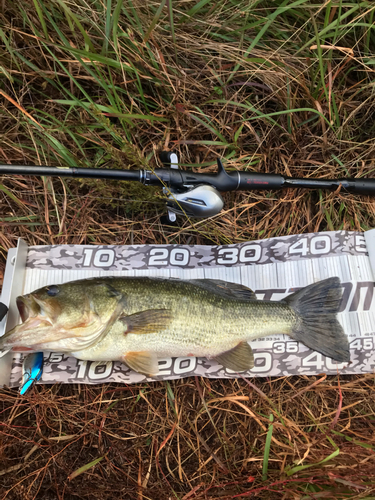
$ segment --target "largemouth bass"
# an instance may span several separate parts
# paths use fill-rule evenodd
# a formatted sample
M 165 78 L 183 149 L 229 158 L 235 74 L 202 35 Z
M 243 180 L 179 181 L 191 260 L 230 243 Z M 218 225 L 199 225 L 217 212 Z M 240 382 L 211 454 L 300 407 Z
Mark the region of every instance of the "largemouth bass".
M 254 358 L 248 341 L 274 334 L 286 334 L 314 350 L 339 362 L 349 361 L 349 351 L 348 340 L 336 317 L 342 294 L 339 278 L 330 278 L 306 287 L 278 302 L 257 300 L 252 290 L 241 285 L 218 280 L 197 279 L 188 281 L 147 277 L 113 277 L 88 279 L 44 287 L 31 293 L 17 298 L 17 305 L 23 322 L 0 338 L 0 351 L 5 352 L 10 350 L 23 352 L 54 351 L 71 354 L 79 359 L 97 361 L 122 361 L 135 371 L 151 376 L 158 374 L 158 358 L 188 356 L 205 357 L 216 360 L 225 367 L 240 372 L 254 368 Z

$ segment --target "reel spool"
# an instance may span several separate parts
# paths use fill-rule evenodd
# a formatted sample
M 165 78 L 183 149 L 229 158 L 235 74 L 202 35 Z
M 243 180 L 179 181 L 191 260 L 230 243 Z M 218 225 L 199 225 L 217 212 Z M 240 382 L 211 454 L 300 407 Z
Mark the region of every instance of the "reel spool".
M 166 205 L 168 210 L 168 218 L 170 222 L 176 222 L 176 214 L 181 215 L 185 215 L 192 218 L 204 218 L 216 215 L 224 208 L 224 201 L 219 191 L 212 186 L 205 184 L 190 186 L 186 185 L 184 189 L 163 188 L 163 192 L 167 195 Z M 161 161 L 167 166 L 174 169 L 179 169 L 177 153 L 165 152 L 161 152 L 160 157 Z

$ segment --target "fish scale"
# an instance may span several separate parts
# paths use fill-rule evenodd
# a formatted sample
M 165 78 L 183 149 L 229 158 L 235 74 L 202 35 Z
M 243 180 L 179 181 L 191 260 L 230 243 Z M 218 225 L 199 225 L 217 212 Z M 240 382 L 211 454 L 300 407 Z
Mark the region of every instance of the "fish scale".
M 145 308 L 164 308 L 172 310 L 172 319 L 168 327 L 160 331 L 141 335 L 130 333 L 124 336 L 122 325 L 115 324 L 104 339 L 90 351 L 74 354 L 78 356 L 102 356 L 102 360 L 106 359 L 109 348 L 113 356 L 130 351 L 151 349 L 161 356 L 185 356 L 189 354 L 213 357 L 243 341 L 250 341 L 274 333 L 289 333 L 296 320 L 295 315 L 289 306 L 283 303 L 239 300 L 235 298 L 223 298 L 212 294 L 203 288 L 199 288 L 192 283 L 182 281 L 173 283 L 163 280 L 150 280 L 145 288 L 143 280 L 117 280 L 112 286 L 128 297 L 126 304 L 126 313 L 130 315 L 141 310 L 139 305 L 142 301 Z
M 192 353 L 197 356 L 204 356 L 213 357 L 223 351 L 236 345 L 241 341 L 250 341 L 260 337 L 276 333 L 290 333 L 292 326 L 295 322 L 295 316 L 287 305 L 274 305 L 271 310 L 268 304 L 248 302 L 226 304 L 221 299 L 218 304 L 214 304 L 210 307 L 198 303 L 186 310 L 182 308 L 175 311 L 175 317 L 168 328 L 157 333 L 147 335 L 142 337 L 131 333 L 122 339 L 125 350 L 131 350 L 149 345 L 159 354 L 169 356 L 177 356 L 182 354 L 181 345 L 185 349 L 183 354 Z
M 349 357 L 348 341 L 336 317 L 342 294 L 339 278 L 332 278 L 310 285 L 279 302 L 257 300 L 253 292 L 244 286 L 219 280 L 185 280 L 144 277 L 96 278 L 45 287 L 16 300 L 24 322 L 0 339 L 1 350 L 54 350 L 65 352 L 84 360 L 103 361 L 118 360 L 123 361 L 135 370 L 148 375 L 155 375 L 158 371 L 158 359 L 167 357 L 194 356 L 214 358 L 225 367 L 237 371 L 246 371 L 255 366 L 250 341 L 273 334 L 286 334 L 312 348 L 339 361 L 347 361 Z

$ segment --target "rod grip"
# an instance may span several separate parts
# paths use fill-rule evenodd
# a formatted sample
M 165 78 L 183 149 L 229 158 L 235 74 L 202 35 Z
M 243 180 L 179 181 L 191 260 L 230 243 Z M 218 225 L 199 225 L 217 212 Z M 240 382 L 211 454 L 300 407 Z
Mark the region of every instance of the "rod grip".
M 285 178 L 281 175 L 276 174 L 248 173 L 244 172 L 240 172 L 239 179 L 239 184 L 237 190 L 251 191 L 256 190 L 269 190 L 280 189 L 284 186 Z
M 375 179 L 371 178 L 367 179 L 353 179 L 353 187 L 350 191 L 357 194 L 368 195 L 370 195 L 375 196 Z

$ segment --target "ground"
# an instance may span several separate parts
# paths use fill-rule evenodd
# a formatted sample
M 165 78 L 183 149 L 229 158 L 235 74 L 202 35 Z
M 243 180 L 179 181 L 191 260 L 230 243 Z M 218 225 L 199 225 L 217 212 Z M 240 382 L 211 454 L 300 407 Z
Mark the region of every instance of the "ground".
M 228 170 L 277 173 L 286 176 L 315 178 L 374 177 L 374 79 L 375 43 L 373 2 L 340 0 L 336 2 L 211 0 L 189 1 L 92 0 L 24 0 L 0 3 L 0 152 L 2 164 L 70 166 L 129 169 L 160 167 L 158 151 L 177 150 L 184 169 L 213 173 L 220 157 Z M 6 388 L 1 389 L 0 456 L 0 494 L 6 499 L 60 499 L 91 498 L 158 499 L 307 498 L 373 498 L 375 490 L 374 423 L 374 374 L 328 377 L 323 374 L 317 377 L 289 377 L 233 381 L 194 379 L 130 386 L 37 386 L 25 398 Z M 152 243 L 213 244 L 236 243 L 280 235 L 340 229 L 362 231 L 375 227 L 375 205 L 370 197 L 349 194 L 340 189 L 334 192 L 297 190 L 225 193 L 225 210 L 206 221 L 180 217 L 174 227 L 163 223 L 164 206 L 161 189 L 123 182 L 6 175 L 0 177 L 0 279 L 2 283 L 7 251 L 22 237 L 30 244 L 133 244 Z

